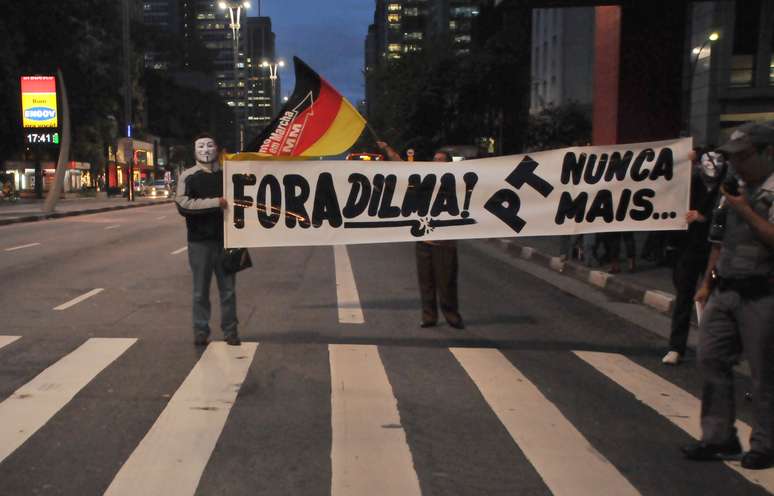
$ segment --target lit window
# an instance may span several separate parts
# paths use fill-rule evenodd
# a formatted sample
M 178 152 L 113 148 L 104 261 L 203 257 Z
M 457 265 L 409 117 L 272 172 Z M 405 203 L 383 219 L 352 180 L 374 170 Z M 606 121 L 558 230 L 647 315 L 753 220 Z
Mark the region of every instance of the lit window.
M 417 45 L 413 44 L 408 44 L 404 46 L 404 51 L 408 53 L 409 52 L 417 52 L 421 50 L 421 47 Z
M 400 14 L 392 13 L 387 15 L 387 19 L 389 23 L 396 23 L 400 22 Z
M 389 52 L 400 52 L 402 48 L 402 45 L 398 43 L 391 43 L 387 46 Z
M 401 57 L 402 56 L 398 53 L 391 53 L 389 54 L 388 55 L 388 59 L 400 59 Z
M 412 8 L 408 8 L 404 9 L 403 14 L 406 16 L 419 16 L 419 9 L 416 7 L 410 7 Z
M 412 32 L 408 33 L 404 33 L 404 38 L 407 40 L 422 40 L 423 38 L 423 33 L 421 32 Z
M 453 20 L 450 20 L 449 23 L 449 27 L 450 31 L 453 31 L 457 29 L 457 22 Z
M 478 16 L 479 12 L 477 7 L 456 7 L 450 9 L 450 17 L 471 17 Z
M 469 43 L 471 40 L 471 36 L 466 34 L 464 35 L 458 35 L 454 36 L 454 43 L 462 44 L 463 43 Z
M 387 8 L 388 12 L 399 12 L 401 9 L 401 5 L 396 3 L 391 3 L 387 5 Z

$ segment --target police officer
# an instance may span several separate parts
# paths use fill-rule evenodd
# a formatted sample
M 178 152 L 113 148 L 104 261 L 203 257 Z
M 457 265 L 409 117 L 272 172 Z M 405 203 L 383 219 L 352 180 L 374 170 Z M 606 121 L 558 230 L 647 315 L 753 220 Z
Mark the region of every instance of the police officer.
M 742 456 L 741 466 L 747 469 L 764 469 L 772 466 L 774 459 L 774 122 L 745 124 L 732 134 L 731 139 L 719 149 L 730 163 L 736 174 L 721 187 L 721 206 L 716 210 L 710 239 L 714 242 L 703 283 L 695 298 L 698 303 L 707 303 L 699 329 L 698 363 L 704 379 L 701 415 L 702 438 L 700 442 L 681 448 L 686 457 L 693 460 L 718 460 L 738 457 L 742 452 L 734 425 L 735 417 L 733 367 L 739 355 L 743 350 L 750 365 L 753 393 L 753 423 L 749 451 Z M 725 217 L 724 229 L 718 229 L 722 223 L 717 219 L 718 213 Z

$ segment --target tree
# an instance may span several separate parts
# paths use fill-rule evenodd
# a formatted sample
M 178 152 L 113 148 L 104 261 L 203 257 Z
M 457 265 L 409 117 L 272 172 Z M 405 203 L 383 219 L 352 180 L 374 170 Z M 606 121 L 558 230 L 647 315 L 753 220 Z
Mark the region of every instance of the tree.
M 591 111 L 590 106 L 572 101 L 559 106 L 550 106 L 543 109 L 537 114 L 530 116 L 529 122 L 527 143 L 529 148 L 533 150 L 542 150 L 558 148 L 569 146 L 586 145 L 591 139 L 591 133 L 592 127 L 590 117 Z
M 71 0 L 64 2 L 53 0 L 41 0 L 34 2 L 7 2 L 0 23 L 0 42 L 4 48 L 0 54 L 0 154 L 3 158 L 20 156 L 23 150 L 20 101 L 20 75 L 53 74 L 61 67 L 70 100 L 73 135 L 73 153 L 85 153 L 90 156 L 100 155 L 104 145 L 99 140 L 101 129 L 108 125 L 109 116 L 118 114 L 121 76 L 120 37 L 120 3 L 95 0 Z

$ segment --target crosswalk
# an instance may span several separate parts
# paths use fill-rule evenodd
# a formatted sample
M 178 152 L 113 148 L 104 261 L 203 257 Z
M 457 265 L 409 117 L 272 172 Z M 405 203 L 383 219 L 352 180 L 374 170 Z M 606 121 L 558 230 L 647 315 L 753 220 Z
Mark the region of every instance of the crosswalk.
M 389 362 L 383 361 L 377 345 L 323 344 L 318 351 L 327 354 L 330 377 L 317 379 L 321 387 L 330 387 L 330 494 L 337 496 L 370 494 L 419 495 L 425 493 L 426 462 L 417 458 L 417 450 L 432 449 L 432 439 L 419 447 L 416 434 L 406 435 L 410 421 L 405 404 L 423 400 L 408 397 L 391 383 Z M 267 359 L 260 344 L 246 342 L 237 348 L 213 341 L 199 357 L 152 424 L 105 483 L 104 495 L 194 495 L 200 484 L 233 411 L 246 396 L 261 397 L 261 384 L 250 384 L 250 369 L 262 366 Z M 639 484 L 609 452 L 605 453 L 552 402 L 548 393 L 503 352 L 497 349 L 452 347 L 444 350 L 459 366 L 461 377 L 437 377 L 437 381 L 457 379 L 471 382 L 500 423 L 545 486 L 545 493 L 561 495 L 654 494 Z M 32 379 L 0 399 L 0 472 L 21 448 L 58 417 L 60 412 L 107 369 L 127 367 L 128 362 L 117 360 L 136 346 L 136 338 L 89 338 L 34 375 Z M 650 410 L 694 438 L 698 437 L 699 399 L 621 354 L 584 351 L 567 352 L 589 365 L 595 381 L 612 383 L 632 395 L 633 407 Z M 774 493 L 774 470 L 746 471 L 736 462 L 727 462 L 729 477 L 736 476 L 753 491 Z M 23 337 L 0 335 L 0 363 L 18 347 L 35 346 Z M 743 441 L 749 436 L 750 427 L 740 421 L 738 427 Z M 72 425 L 87 434 L 90 426 Z M 469 398 L 453 398 L 455 402 L 465 403 Z M 515 460 L 499 460 L 503 464 L 519 463 Z M 4 488 L 0 475 L 0 495 Z

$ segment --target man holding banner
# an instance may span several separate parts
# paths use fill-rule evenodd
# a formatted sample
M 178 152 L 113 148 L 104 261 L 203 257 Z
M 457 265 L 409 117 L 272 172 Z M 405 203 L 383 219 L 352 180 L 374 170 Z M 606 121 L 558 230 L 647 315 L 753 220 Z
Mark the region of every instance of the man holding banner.
M 224 270 L 223 263 L 224 254 L 223 227 L 224 211 L 228 209 L 228 202 L 223 196 L 223 175 L 218 163 L 218 149 L 214 138 L 207 134 L 201 134 L 194 142 L 196 165 L 188 169 L 180 176 L 177 187 L 176 202 L 180 214 L 186 218 L 189 262 L 193 276 L 193 318 L 194 344 L 198 346 L 206 346 L 209 339 L 210 302 L 209 297 L 211 280 L 214 272 L 216 277 L 220 296 L 221 312 L 221 326 L 226 342 L 230 345 L 237 346 L 241 343 L 237 333 L 237 320 L 235 278 L 235 273 Z
M 437 324 L 437 315 L 438 301 L 448 325 L 458 329 L 464 329 L 464 323 L 458 309 L 457 275 L 458 271 L 458 261 L 456 241 L 451 240 L 445 241 L 421 241 L 416 243 L 416 260 L 422 307 L 422 316 L 420 327 L 431 327 Z M 377 145 L 386 153 L 390 160 L 397 161 L 402 160 L 399 154 L 385 142 L 378 141 Z M 434 154 L 433 162 L 452 162 L 452 157 L 447 151 L 439 150 Z
M 733 367 L 741 350 L 745 353 L 751 369 L 754 420 L 750 440 L 751 449 L 742 457 L 741 466 L 747 469 L 764 469 L 774 465 L 774 125 L 751 123 L 734 132 L 730 141 L 720 148 L 741 180 L 725 181 L 722 188 L 721 208 L 716 209 L 710 236 L 718 241 L 712 248 L 703 285 L 696 295 L 697 302 L 709 301 L 701 319 L 698 359 L 704 378 L 701 418 L 702 439 L 699 443 L 682 448 L 686 457 L 693 460 L 716 460 L 737 457 L 742 451 L 734 424 L 735 417 Z

